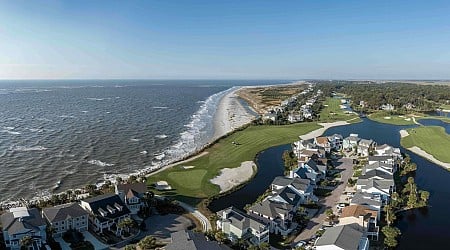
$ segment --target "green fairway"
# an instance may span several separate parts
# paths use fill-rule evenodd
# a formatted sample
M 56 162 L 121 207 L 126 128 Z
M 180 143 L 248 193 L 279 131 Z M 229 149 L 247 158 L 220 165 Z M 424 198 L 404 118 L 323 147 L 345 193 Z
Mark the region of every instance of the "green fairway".
M 324 103 L 323 102 L 323 107 L 320 113 L 320 121 L 323 122 L 334 122 L 338 121 L 349 120 L 353 118 L 357 118 L 348 122 L 351 122 L 349 123 L 359 122 L 360 120 L 357 114 L 351 113 L 345 113 L 346 111 L 340 108 L 341 103 L 341 99 L 335 98 L 327 97 Z
M 165 192 L 166 195 L 174 195 L 195 198 L 203 198 L 212 196 L 219 193 L 220 188 L 209 181 L 219 174 L 221 168 L 232 168 L 239 167 L 242 161 L 253 161 L 257 153 L 269 147 L 284 144 L 291 143 L 298 139 L 298 136 L 320 128 L 316 123 L 301 123 L 292 125 L 278 126 L 251 126 L 241 131 L 238 131 L 227 137 L 219 141 L 206 150 L 208 154 L 188 162 L 180 165 L 189 166 L 196 166 L 191 169 L 184 169 L 178 166 L 173 167 L 152 176 L 148 177 L 148 184 L 152 184 L 157 181 L 164 180 L 168 182 L 174 190 Z
M 379 111 L 377 112 L 369 115 L 368 117 L 369 119 L 377 122 L 395 125 L 413 125 L 414 123 L 412 119 L 412 117 L 405 115 L 392 115 L 385 111 Z
M 432 155 L 437 159 L 443 162 L 450 163 L 450 136 L 445 132 L 444 128 L 437 126 L 423 126 L 418 128 L 409 129 L 408 132 L 410 135 L 401 139 L 401 143 L 403 147 L 408 148 L 415 146 L 420 148 L 428 153 Z

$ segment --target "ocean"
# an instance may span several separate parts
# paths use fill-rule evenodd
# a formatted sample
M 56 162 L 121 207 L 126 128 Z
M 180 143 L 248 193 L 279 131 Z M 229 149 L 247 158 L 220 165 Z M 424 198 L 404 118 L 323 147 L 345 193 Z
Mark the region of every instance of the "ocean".
M 185 157 L 200 149 L 212 140 L 214 129 L 212 120 L 218 104 L 222 96 L 235 86 L 261 85 L 285 83 L 289 81 L 188 80 L 109 80 L 33 81 L 0 81 L 0 201 L 27 198 L 54 192 L 58 193 L 70 188 L 76 188 L 102 181 L 105 177 L 115 174 L 130 174 L 143 169 L 166 164 Z

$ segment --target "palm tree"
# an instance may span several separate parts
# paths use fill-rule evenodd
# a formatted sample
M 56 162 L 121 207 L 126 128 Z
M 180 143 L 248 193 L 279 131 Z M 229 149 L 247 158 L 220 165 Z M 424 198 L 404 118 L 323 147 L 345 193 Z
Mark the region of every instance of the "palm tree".
M 33 243 L 33 240 L 30 235 L 29 237 L 28 235 L 26 236 L 24 236 L 20 241 L 21 249 L 28 249 L 31 244 Z
M 125 219 L 119 222 L 117 226 L 122 229 L 125 229 L 128 233 L 130 229 L 130 228 L 134 227 L 135 223 L 131 218 L 125 218 Z

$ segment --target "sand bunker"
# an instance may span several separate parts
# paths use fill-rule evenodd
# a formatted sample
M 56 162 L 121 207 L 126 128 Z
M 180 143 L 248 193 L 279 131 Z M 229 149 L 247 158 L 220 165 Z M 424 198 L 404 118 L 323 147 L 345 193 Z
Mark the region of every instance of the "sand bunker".
M 246 161 L 241 163 L 241 166 L 236 168 L 226 168 L 222 169 L 219 175 L 212 179 L 211 178 L 211 183 L 218 185 L 220 187 L 221 193 L 225 192 L 242 183 L 250 179 L 253 174 L 256 164 L 252 161 Z

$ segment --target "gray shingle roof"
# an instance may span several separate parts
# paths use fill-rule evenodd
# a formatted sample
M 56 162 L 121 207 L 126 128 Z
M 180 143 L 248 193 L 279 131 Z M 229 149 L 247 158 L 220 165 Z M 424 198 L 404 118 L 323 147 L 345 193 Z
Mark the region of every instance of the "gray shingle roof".
M 27 231 L 32 231 L 39 232 L 40 230 L 38 227 L 47 225 L 41 216 L 37 208 L 33 208 L 28 210 L 29 216 L 19 218 L 15 218 L 13 213 L 11 212 L 4 213 L 1 217 L 2 226 L 4 230 L 8 231 L 8 234 L 11 235 L 22 232 Z
M 334 245 L 347 250 L 357 250 L 362 236 L 363 236 L 363 232 L 358 224 L 354 223 L 355 224 L 351 224 L 340 226 L 332 227 L 327 229 L 321 237 L 316 241 L 316 246 L 321 246 Z
M 290 212 L 292 210 L 293 206 L 289 204 L 275 202 L 267 200 L 255 204 L 248 209 L 258 214 L 261 214 L 267 216 L 271 218 L 275 218 L 279 216 L 281 214 L 286 214 Z
M 367 193 L 361 192 L 357 192 L 352 198 L 350 203 L 353 204 L 366 205 L 378 207 L 381 207 L 382 203 L 383 202 L 373 199 L 371 199 L 372 195 Z
M 272 185 L 283 186 L 287 186 L 292 183 L 293 180 L 292 179 L 285 176 L 279 176 L 275 177 L 272 183 Z
M 208 241 L 203 233 L 198 233 L 184 230 L 182 231 L 175 232 L 171 234 L 171 242 L 165 246 L 165 250 L 181 250 L 179 249 L 188 250 L 219 250 L 230 249 L 225 245 L 219 244 L 215 241 Z
M 224 211 L 227 215 L 226 220 L 229 220 L 231 224 L 240 229 L 243 230 L 250 228 L 260 231 L 265 230 L 266 226 L 266 224 L 261 222 L 257 220 L 253 217 L 248 216 L 246 213 L 238 209 L 231 207 L 228 208 L 217 212 L 217 215 L 223 219 L 221 220 L 225 220 L 225 218 L 223 218 Z
M 70 204 L 65 204 L 56 206 L 49 208 L 44 208 L 43 211 L 44 216 L 46 217 L 49 222 L 53 222 L 66 220 L 69 217 L 79 217 L 84 215 L 88 216 L 88 212 L 83 209 L 76 203 L 68 203 Z
M 114 194 L 106 194 L 100 195 L 95 197 L 84 200 L 84 202 L 88 203 L 92 210 L 95 216 L 101 221 L 105 221 L 117 218 L 130 213 L 129 209 L 123 203 L 119 196 Z M 114 213 L 110 213 L 107 208 L 109 206 L 116 209 L 116 204 L 121 207 L 122 212 L 117 209 Z M 107 216 L 101 215 L 100 211 L 104 211 L 107 212 Z
M 377 169 L 372 169 L 366 170 L 368 169 L 363 169 L 363 175 L 360 176 L 359 179 L 371 179 L 375 178 L 378 179 L 393 180 L 393 175 L 384 171 Z
M 147 192 L 147 187 L 145 183 L 134 183 L 130 184 L 118 184 L 117 187 L 118 190 L 121 191 L 126 194 L 130 192 L 128 191 L 131 190 L 139 194 L 143 194 Z

